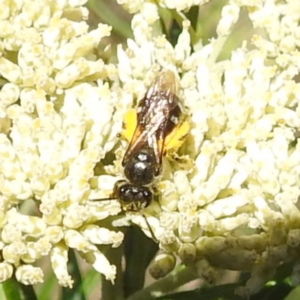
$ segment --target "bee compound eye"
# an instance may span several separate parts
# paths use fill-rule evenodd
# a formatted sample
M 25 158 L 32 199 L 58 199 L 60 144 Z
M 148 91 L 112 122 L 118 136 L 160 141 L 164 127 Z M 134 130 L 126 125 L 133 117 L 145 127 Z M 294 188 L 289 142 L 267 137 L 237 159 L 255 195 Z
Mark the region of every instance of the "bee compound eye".
M 131 202 L 133 197 L 133 192 L 132 188 L 133 188 L 131 185 L 127 184 L 124 185 L 119 188 L 119 199 L 124 202 Z
M 152 193 L 148 188 L 144 188 L 143 193 L 143 201 L 146 203 L 145 207 L 149 206 L 153 198 L 153 194 Z
M 149 189 L 145 189 L 144 191 L 143 189 L 142 195 L 143 193 L 143 198 L 146 199 L 152 198 L 150 197 L 152 196 L 150 190 Z

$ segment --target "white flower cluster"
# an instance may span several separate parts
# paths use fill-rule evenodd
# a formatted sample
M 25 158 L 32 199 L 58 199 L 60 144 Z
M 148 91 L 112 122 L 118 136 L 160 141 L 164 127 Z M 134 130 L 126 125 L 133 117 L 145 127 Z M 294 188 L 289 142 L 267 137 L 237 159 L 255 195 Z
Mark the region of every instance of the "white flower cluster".
M 127 50 L 119 49 L 119 73 L 125 90 L 131 91 L 138 97 L 142 96 L 140 85 L 149 85 L 155 73 L 160 69 L 171 69 L 180 76 L 180 97 L 184 102 L 191 118 L 191 131 L 180 153 L 189 156 L 194 163 L 191 169 L 183 170 L 165 161 L 165 177 L 157 184 L 161 194 L 160 205 L 154 204 L 144 211 L 162 248 L 169 254 L 165 261 L 169 266 L 168 271 L 159 258 L 154 264 L 154 276 L 162 276 L 176 265 L 170 257 L 176 254 L 185 262 L 206 260 L 214 268 L 252 271 L 252 276 L 245 286 L 237 291 L 240 295 L 249 296 L 263 286 L 280 263 L 291 259 L 298 260 L 296 249 L 300 241 L 300 207 L 298 199 L 300 192 L 300 145 L 298 141 L 298 131 L 300 127 L 300 86 L 295 78 L 300 72 L 299 58 L 300 30 L 299 0 L 279 3 L 272 1 L 250 1 L 249 16 L 255 28 L 266 30 L 267 36 L 253 35 L 252 42 L 255 48 L 250 51 L 246 42 L 234 51 L 229 59 L 216 62 L 217 57 L 238 19 L 241 7 L 249 5 L 249 1 L 232 1 L 224 7 L 217 29 L 218 36 L 200 49 L 192 49 L 188 21 L 183 21 L 181 33 L 174 48 L 164 36 L 157 36 L 152 32 L 158 12 L 154 3 L 141 4 L 133 19 L 134 41 L 129 39 Z M 193 5 L 192 1 L 161 1 L 165 6 L 180 11 Z M 134 222 L 140 225 L 146 233 L 150 234 L 142 217 L 133 217 Z M 300 282 L 298 270 L 295 266 L 294 283 Z M 156 269 L 161 263 L 161 270 Z
M 204 46 L 192 45 L 189 20 L 181 12 L 208 1 L 117 1 L 133 15 L 132 24 L 134 39 L 128 41 L 126 50 L 118 46 L 118 65 L 106 64 L 93 53 L 103 37 L 110 35 L 110 28 L 103 24 L 91 32 L 86 24 L 87 10 L 81 6 L 87 1 L 40 1 L 33 6 L 31 1 L 4 1 L 0 7 L 0 74 L 4 81 L 0 93 L 0 216 L 1 248 L 4 260 L 0 263 L 0 282 L 10 278 L 15 267 L 17 280 L 25 284 L 34 284 L 43 281 L 43 271 L 31 265 L 43 256 L 49 256 L 54 272 L 62 286 L 72 286 L 72 280 L 67 271 L 67 250 L 73 248 L 97 270 L 113 281 L 116 270 L 95 245 L 109 244 L 116 248 L 123 240 L 123 233 L 100 226 L 101 221 L 122 211 L 118 201 L 93 203 L 88 200 L 109 196 L 118 176 L 122 176 L 121 159 L 124 148 L 117 146 L 124 113 L 137 99 L 141 99 L 153 80 L 161 70 L 168 69 L 175 73 L 179 82 L 179 96 L 183 101 L 190 119 L 191 129 L 186 142 L 178 153 L 187 163 L 183 165 L 164 159 L 164 174 L 157 185 L 161 193 L 160 203 L 153 202 L 144 212 L 155 235 L 165 253 L 156 258 L 151 270 L 155 277 L 163 276 L 174 268 L 177 255 L 185 263 L 196 262 L 199 270 L 204 266 L 202 276 L 213 282 L 217 268 L 252 271 L 252 278 L 238 292 L 246 297 L 259 289 L 278 265 L 287 259 L 298 259 L 291 249 L 297 248 L 300 241 L 300 214 L 298 200 L 300 192 L 300 156 L 298 139 L 300 86 L 294 78 L 299 72 L 300 17 L 298 0 L 292 0 L 278 4 L 269 0 L 246 1 L 232 0 L 224 7 L 217 29 L 217 36 Z M 246 42 L 233 52 L 229 59 L 217 62 L 218 55 L 239 18 L 240 8 L 249 7 L 249 16 L 255 28 L 266 29 L 267 36 L 254 35 L 252 39 L 252 51 Z M 160 17 L 157 5 L 175 10 L 182 19 L 182 30 L 175 47 L 156 29 Z M 131 219 L 150 236 L 149 229 L 141 215 L 132 215 Z M 112 162 L 105 155 L 113 149 L 116 159 Z M 293 278 L 295 283 L 300 281 L 297 264 Z
M 69 248 L 77 249 L 81 256 L 109 279 L 114 280 L 116 270 L 95 245 L 102 244 L 112 244 L 114 248 L 119 245 L 123 238 L 123 233 L 109 230 L 95 223 L 111 215 L 117 215 L 121 208 L 117 202 L 107 202 L 93 207 L 89 202 L 91 191 L 97 187 L 97 180 L 93 179 L 95 166 L 117 142 L 116 136 L 121 127 L 121 118 L 114 112 L 117 107 L 122 114 L 122 106 L 118 103 L 117 90 L 111 92 L 107 81 L 115 77 L 116 67 L 112 65 L 107 65 L 93 54 L 101 39 L 110 34 L 110 26 L 100 24 L 97 29 L 90 31 L 85 21 L 88 14 L 87 9 L 81 6 L 85 1 L 22 1 L 2 1 L 0 9 L 0 72 L 2 79 L 2 85 L 0 93 L 0 156 L 1 250 L 3 259 L 0 265 L 0 281 L 4 281 L 12 276 L 14 266 L 17 280 L 24 284 L 35 284 L 44 280 L 41 268 L 31 266 L 43 256 L 49 256 L 54 271 L 61 285 L 71 287 L 73 282 L 67 270 L 67 252 Z M 95 188 L 91 188 L 92 181 Z

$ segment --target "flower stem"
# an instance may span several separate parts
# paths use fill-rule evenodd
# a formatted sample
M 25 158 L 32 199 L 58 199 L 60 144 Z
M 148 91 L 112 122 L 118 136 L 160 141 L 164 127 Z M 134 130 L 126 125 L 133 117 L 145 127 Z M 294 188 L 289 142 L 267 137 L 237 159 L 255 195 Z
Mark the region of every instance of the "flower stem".
M 215 40 L 213 50 L 210 56 L 209 57 L 209 62 L 212 64 L 214 64 L 217 60 L 220 54 L 224 49 L 224 45 L 226 42 L 229 36 L 220 36 Z
M 154 298 L 154 294 L 156 298 L 157 297 L 168 292 L 173 291 L 177 288 L 186 283 L 198 278 L 196 271 L 191 267 L 186 267 L 181 265 L 176 268 L 166 277 L 162 279 L 157 281 L 144 289 L 137 292 L 126 299 L 129 300 L 149 300 Z
M 121 15 L 116 13 L 112 10 L 112 6 L 110 6 L 106 3 L 110 1 L 101 1 L 91 0 L 88 2 L 88 6 L 101 20 L 101 21 L 112 26 L 113 30 L 118 34 L 123 37 L 128 38 L 132 38 L 133 35 L 130 27 L 130 23 L 126 20 L 123 19 Z
M 179 12 L 175 10 L 170 10 L 172 15 L 172 16 L 179 26 L 182 27 L 182 22 L 189 19 L 181 12 Z M 190 26 L 188 30 L 188 31 L 190 35 L 191 40 L 191 44 L 194 45 L 198 40 L 199 39 L 196 34 L 192 26 Z

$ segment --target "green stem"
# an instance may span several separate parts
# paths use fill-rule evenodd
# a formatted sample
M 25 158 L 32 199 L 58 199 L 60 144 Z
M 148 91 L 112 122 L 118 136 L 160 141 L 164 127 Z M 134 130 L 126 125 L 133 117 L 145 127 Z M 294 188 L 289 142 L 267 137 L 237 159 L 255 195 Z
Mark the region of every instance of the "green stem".
M 186 267 L 182 266 L 179 266 L 166 277 L 139 291 L 127 298 L 127 300 L 150 300 L 156 297 L 176 289 L 182 285 L 191 281 L 199 277 L 196 272 L 192 267 Z
M 24 297 L 25 300 L 37 300 L 37 298 L 36 294 L 32 285 L 21 285 L 23 284 L 20 285 L 23 293 Z
M 175 10 L 170 10 L 173 18 L 174 18 L 178 25 L 182 28 L 182 22 L 186 20 L 190 21 L 189 20 L 184 14 Z M 191 39 L 191 44 L 193 45 L 197 43 L 198 42 L 198 38 L 192 26 L 190 26 L 188 31 L 190 35 Z
M 215 63 L 218 58 L 220 54 L 223 50 L 224 49 L 224 45 L 226 42 L 229 36 L 219 36 L 215 41 L 213 47 L 213 51 L 209 57 L 208 62 L 212 64 Z
M 118 14 L 114 13 L 110 6 L 104 1 L 94 0 L 89 0 L 88 5 L 89 9 L 93 11 L 99 18 L 103 22 L 107 24 L 112 26 L 113 30 L 114 31 L 121 36 L 127 38 L 132 38 L 133 36 L 131 28 L 129 22 L 126 21 L 121 18 Z
M 35 292 L 32 285 L 25 285 L 21 284 L 14 278 L 10 278 L 10 279 L 6 281 L 1 284 L 2 288 L 3 291 L 5 295 L 5 299 L 10 300 L 18 300 L 22 299 L 29 300 L 33 300 L 37 299 Z
M 103 254 L 107 257 L 111 264 L 115 265 L 117 269 L 117 273 L 114 285 L 108 280 L 103 279 L 102 282 L 101 288 L 102 290 L 101 295 L 102 293 L 102 299 L 109 300 L 123 300 L 124 298 L 123 290 L 122 271 L 122 260 L 123 250 L 121 246 L 117 248 L 111 248 L 111 246 L 108 246 L 104 252 L 103 250 Z

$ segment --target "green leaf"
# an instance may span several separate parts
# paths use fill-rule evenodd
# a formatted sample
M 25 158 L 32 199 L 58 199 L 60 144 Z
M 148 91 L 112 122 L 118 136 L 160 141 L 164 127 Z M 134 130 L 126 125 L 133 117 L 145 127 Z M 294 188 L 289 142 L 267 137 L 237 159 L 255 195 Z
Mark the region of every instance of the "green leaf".
M 121 246 L 117 248 L 112 248 L 110 244 L 106 246 L 102 246 L 101 245 L 100 250 L 105 256 L 109 261 L 112 264 L 116 266 L 117 270 L 116 276 L 114 284 L 107 280 L 101 276 L 102 279 L 101 284 L 101 292 L 102 298 L 100 299 L 111 300 L 123 300 L 124 296 L 123 297 L 123 292 L 122 269 L 122 259 L 123 249 Z
M 283 299 L 285 300 L 299 300 L 300 298 L 300 287 L 299 284 L 296 288 L 292 289 L 288 295 Z
M 48 266 L 44 276 L 45 276 L 43 284 L 38 285 L 37 290 L 37 295 L 38 299 L 48 298 L 46 297 L 53 294 L 53 290 L 58 289 L 59 292 L 61 289 L 58 285 L 57 280 L 50 266 Z
M 238 300 L 242 299 L 238 296 L 234 294 L 235 289 L 241 285 L 237 283 L 233 284 L 229 284 L 210 287 L 206 287 L 190 291 L 180 292 L 157 298 L 157 299 L 164 300 L 182 300 L 186 299 L 193 300 L 195 299 L 216 300 L 226 299 L 231 300 Z
M 62 299 L 75 300 L 86 300 L 85 296 L 83 292 L 82 282 L 82 278 L 81 274 L 75 254 L 74 250 L 70 249 L 68 253 L 69 257 L 69 261 L 68 266 L 69 275 L 70 273 L 74 282 L 73 286 L 70 290 L 70 288 L 62 288 Z
M 6 299 L 7 300 L 28 300 L 35 300 L 37 299 L 33 286 L 29 285 L 23 285 L 18 282 L 13 278 L 12 278 L 2 283 L 2 288 L 4 292 Z
M 273 286 L 267 286 L 263 288 L 260 292 L 254 295 L 249 299 L 251 300 L 265 300 L 284 299 L 285 296 L 290 292 L 292 288 L 288 284 L 284 283 L 280 283 Z
M 139 290 L 143 288 L 144 284 L 146 270 L 150 262 L 153 258 L 158 249 L 158 245 L 151 239 L 145 236 L 143 232 L 139 228 L 135 226 L 131 226 L 126 233 L 125 237 L 124 246 L 124 250 L 126 266 L 124 274 L 124 293 L 125 297 L 127 297 Z

